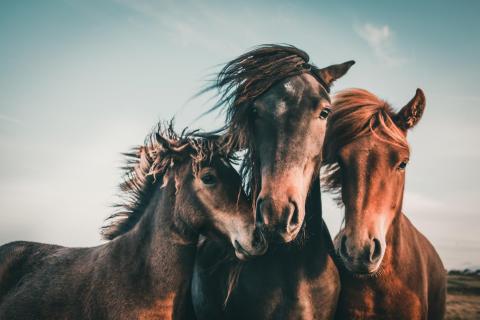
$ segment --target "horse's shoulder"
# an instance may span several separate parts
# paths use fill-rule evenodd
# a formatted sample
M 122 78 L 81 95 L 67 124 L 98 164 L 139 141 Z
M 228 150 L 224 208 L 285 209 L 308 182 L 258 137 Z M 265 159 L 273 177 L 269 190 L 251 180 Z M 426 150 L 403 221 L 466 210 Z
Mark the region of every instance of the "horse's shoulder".
M 25 269 L 32 265 L 38 258 L 56 250 L 61 247 L 57 246 L 25 241 L 14 241 L 0 246 L 0 296 L 23 275 L 26 271 Z
M 0 301 L 10 288 L 14 287 L 22 275 L 21 269 L 31 252 L 32 243 L 21 241 L 14 241 L 0 246 Z
M 35 247 L 39 244 L 25 241 L 14 241 L 0 246 L 0 280 L 2 277 L 3 273 L 13 265 L 18 263 L 24 260 L 31 254 L 35 252 Z
M 10 262 L 16 261 L 20 259 L 27 259 L 30 257 L 36 257 L 54 252 L 63 247 L 62 246 L 40 243 L 36 242 L 22 241 L 14 241 L 0 246 L 0 268 Z
M 432 244 L 420 231 L 416 229 L 410 221 L 405 217 L 408 224 L 411 230 L 414 241 L 418 248 L 418 251 L 421 256 L 424 267 L 425 276 L 427 280 L 426 286 L 427 290 L 429 308 L 428 309 L 429 314 L 443 315 L 439 318 L 443 318 L 445 308 L 447 272 L 439 255 Z

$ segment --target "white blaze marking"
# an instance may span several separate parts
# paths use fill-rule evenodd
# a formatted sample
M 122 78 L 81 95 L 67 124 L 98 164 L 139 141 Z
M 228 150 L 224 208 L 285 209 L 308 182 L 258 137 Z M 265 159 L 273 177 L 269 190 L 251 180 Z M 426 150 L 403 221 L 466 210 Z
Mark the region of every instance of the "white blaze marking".
M 285 83 L 284 86 L 287 92 L 288 93 L 294 95 L 295 95 L 296 91 L 293 85 L 290 81 L 289 81 Z

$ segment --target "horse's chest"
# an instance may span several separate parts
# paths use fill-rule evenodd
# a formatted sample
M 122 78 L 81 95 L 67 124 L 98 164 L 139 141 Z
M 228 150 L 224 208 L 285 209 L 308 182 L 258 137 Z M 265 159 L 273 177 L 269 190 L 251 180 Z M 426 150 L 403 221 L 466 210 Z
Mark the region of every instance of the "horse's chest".
M 165 297 L 157 299 L 150 304 L 149 306 L 139 310 L 137 319 L 147 320 L 154 319 L 173 319 L 175 295 L 174 293 L 169 293 Z
M 365 286 L 361 289 L 355 288 L 356 289 L 343 286 L 343 291 L 337 311 L 340 319 L 425 319 L 426 315 L 421 298 L 417 293 L 404 287 L 391 287 L 388 289 L 369 286 Z
M 269 273 L 253 272 L 242 275 L 242 283 L 239 287 L 232 302 L 234 304 L 238 303 L 236 308 L 230 309 L 233 313 L 242 312 L 247 305 L 254 307 L 249 308 L 253 312 L 248 316 L 253 319 L 327 319 L 331 318 L 337 301 L 339 286 L 337 277 L 331 275 L 329 269 L 314 277 L 307 277 L 301 269 L 291 270 L 287 272 L 278 267 L 275 269 L 271 268 Z M 241 296 L 241 299 L 235 299 Z M 249 299 L 248 303 L 245 299 Z
M 298 284 L 297 289 L 291 294 L 290 306 L 287 312 L 289 314 L 288 319 L 326 319 L 330 318 L 332 311 L 331 307 L 336 304 L 336 289 L 333 284 L 327 281 L 324 282 L 320 281 L 312 281 L 308 279 L 302 279 Z M 278 306 L 282 308 L 289 300 L 287 296 L 282 306 Z

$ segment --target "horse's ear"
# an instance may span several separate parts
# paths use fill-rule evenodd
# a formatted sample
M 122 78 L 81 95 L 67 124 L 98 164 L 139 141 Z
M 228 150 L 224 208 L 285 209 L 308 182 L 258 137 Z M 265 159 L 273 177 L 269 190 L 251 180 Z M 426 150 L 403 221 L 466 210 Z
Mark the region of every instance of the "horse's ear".
M 171 162 L 171 164 L 173 164 L 182 159 L 181 153 L 176 150 L 176 147 L 173 141 L 166 138 L 162 135 L 158 133 L 156 133 L 156 140 L 160 146 L 161 148 L 161 153 L 163 158 L 169 158 Z
M 322 77 L 322 78 L 329 87 L 332 83 L 347 73 L 351 66 L 355 65 L 355 61 L 351 60 L 340 64 L 337 64 L 329 66 L 318 71 Z
M 407 130 L 413 127 L 418 123 L 422 116 L 426 105 L 426 99 L 424 93 L 421 89 L 417 89 L 414 97 L 397 113 L 395 121 L 398 126 L 403 130 Z
M 155 136 L 157 141 L 165 151 L 171 149 L 171 142 L 160 134 L 158 133 L 156 133 Z

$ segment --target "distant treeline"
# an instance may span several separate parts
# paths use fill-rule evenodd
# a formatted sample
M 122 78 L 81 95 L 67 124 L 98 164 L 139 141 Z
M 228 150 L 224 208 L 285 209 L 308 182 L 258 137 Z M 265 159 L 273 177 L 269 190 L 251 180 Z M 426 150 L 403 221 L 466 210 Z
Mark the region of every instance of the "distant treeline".
M 456 269 L 450 270 L 449 269 L 448 274 L 451 275 L 467 275 L 476 276 L 480 276 L 480 269 L 476 269 L 476 270 L 466 268 L 468 269 L 458 270 L 454 270 Z

